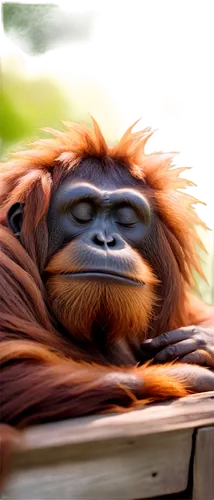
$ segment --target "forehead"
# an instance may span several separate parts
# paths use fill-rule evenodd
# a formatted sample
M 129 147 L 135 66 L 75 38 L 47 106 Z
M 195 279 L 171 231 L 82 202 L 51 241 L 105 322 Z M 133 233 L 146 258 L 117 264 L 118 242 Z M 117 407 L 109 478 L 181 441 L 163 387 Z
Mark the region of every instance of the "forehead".
M 61 188 L 78 181 L 84 181 L 94 185 L 100 189 L 109 190 L 119 189 L 126 187 L 138 189 L 142 188 L 144 184 L 143 182 L 133 177 L 130 173 L 127 166 L 121 163 L 115 161 L 110 158 L 100 160 L 93 158 L 82 160 L 75 170 L 68 174 L 63 180 L 61 184 Z

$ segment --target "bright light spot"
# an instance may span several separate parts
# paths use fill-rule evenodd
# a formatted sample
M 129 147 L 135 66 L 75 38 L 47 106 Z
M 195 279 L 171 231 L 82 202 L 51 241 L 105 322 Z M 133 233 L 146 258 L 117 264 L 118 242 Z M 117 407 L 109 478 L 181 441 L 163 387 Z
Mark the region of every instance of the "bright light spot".
M 176 8 L 153 8 L 152 11 L 152 24 L 176 24 Z
M 144 104 L 144 119 L 141 126 L 150 125 L 159 129 L 154 135 L 153 142 L 163 145 L 167 144 L 170 149 L 177 149 L 181 152 L 177 159 L 194 160 L 200 159 L 200 144 L 208 144 L 208 120 L 200 120 L 200 88 L 196 89 L 192 88 L 192 72 L 184 72 L 184 64 L 168 64 L 168 57 L 160 57 L 160 64 L 144 64 L 144 72 L 136 73 L 136 94 L 137 104 Z

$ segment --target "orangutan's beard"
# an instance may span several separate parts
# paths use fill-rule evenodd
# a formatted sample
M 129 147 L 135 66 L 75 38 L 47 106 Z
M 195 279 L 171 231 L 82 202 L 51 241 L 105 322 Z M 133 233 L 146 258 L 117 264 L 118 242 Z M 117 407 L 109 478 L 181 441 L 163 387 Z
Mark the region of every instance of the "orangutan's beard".
M 77 277 L 71 277 L 64 275 L 53 275 L 47 279 L 46 285 L 51 308 L 59 322 L 65 327 L 67 331 L 80 340 L 92 340 L 92 330 L 95 323 L 100 325 L 100 334 L 104 325 L 106 328 L 107 334 L 106 343 L 113 343 L 120 338 L 133 338 L 137 335 L 142 341 L 146 338 L 146 333 L 155 300 L 155 296 L 153 292 L 153 285 L 147 283 L 141 286 L 135 286 L 113 283 L 108 285 L 104 282 L 84 280 Z

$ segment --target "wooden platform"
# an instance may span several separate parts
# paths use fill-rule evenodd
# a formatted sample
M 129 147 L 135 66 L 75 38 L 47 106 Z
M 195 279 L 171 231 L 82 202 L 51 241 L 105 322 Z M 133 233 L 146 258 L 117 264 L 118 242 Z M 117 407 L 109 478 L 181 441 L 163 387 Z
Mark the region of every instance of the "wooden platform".
M 156 498 L 175 499 L 214 500 L 214 391 L 185 398 L 171 403 L 155 405 L 123 414 L 86 417 L 32 428 L 25 432 L 25 439 L 23 450 L 14 456 L 13 471 L 7 483 L 2 499 L 31 500 L 116 500 Z

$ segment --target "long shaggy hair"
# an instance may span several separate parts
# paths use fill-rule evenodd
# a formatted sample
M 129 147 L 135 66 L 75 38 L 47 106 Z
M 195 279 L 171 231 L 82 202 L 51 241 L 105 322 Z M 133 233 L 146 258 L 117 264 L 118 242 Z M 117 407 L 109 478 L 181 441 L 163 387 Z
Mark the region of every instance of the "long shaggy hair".
M 0 307 L 2 328 L 4 332 L 10 330 L 14 335 L 21 320 L 23 335 L 44 342 L 53 344 L 53 327 L 46 306 L 46 293 L 41 277 L 47 263 L 48 251 L 48 234 L 46 218 L 52 194 L 67 175 L 76 171 L 81 161 L 85 158 L 105 159 L 105 168 L 112 169 L 113 162 L 118 162 L 141 184 L 148 187 L 151 203 L 158 219 L 153 229 L 152 241 L 148 240 L 142 252 L 149 256 L 152 269 L 158 266 L 157 277 L 162 282 L 158 294 L 163 297 L 161 308 L 153 321 L 153 335 L 162 331 L 185 324 L 188 310 L 184 303 L 184 287 L 194 287 L 193 269 L 203 276 L 195 246 L 196 243 L 203 248 L 195 229 L 195 225 L 200 224 L 205 227 L 196 214 L 193 206 L 199 201 L 179 190 L 193 183 L 179 177 L 186 168 L 176 168 L 172 165 L 173 153 L 164 154 L 160 153 L 145 155 L 144 146 L 153 132 L 148 128 L 133 134 L 131 126 L 116 146 L 107 145 L 96 122 L 93 119 L 93 127 L 65 122 L 66 132 L 45 129 L 55 137 L 41 140 L 30 145 L 29 149 L 13 153 L 10 161 L 0 164 L 0 195 L 1 251 L 0 255 L 1 275 L 1 296 Z M 8 208 L 17 201 L 24 203 L 24 218 L 21 235 L 24 249 L 6 227 Z M 131 331 L 138 331 L 136 326 L 140 319 L 143 328 L 146 316 L 143 305 L 141 318 L 129 318 L 129 291 L 126 291 L 127 315 L 125 319 L 128 328 L 132 321 Z M 73 320 L 77 335 L 82 335 L 85 326 L 81 319 L 85 316 L 80 313 Z M 92 323 L 96 310 L 91 287 L 87 296 L 91 301 L 93 313 L 90 319 Z M 149 317 L 153 303 L 150 295 L 145 303 Z M 57 306 L 63 305 L 66 283 Z M 120 308 L 118 303 L 117 325 L 120 332 Z M 80 293 L 80 304 L 87 304 Z M 155 279 L 150 272 L 150 283 L 155 283 Z M 107 310 L 109 320 L 111 323 L 111 311 Z M 76 298 L 71 296 L 70 301 L 74 304 Z M 57 290 L 57 280 L 53 277 L 55 284 Z M 98 294 L 102 295 L 102 286 Z M 140 292 L 137 300 L 141 301 Z M 51 297 L 54 306 L 53 292 Z

